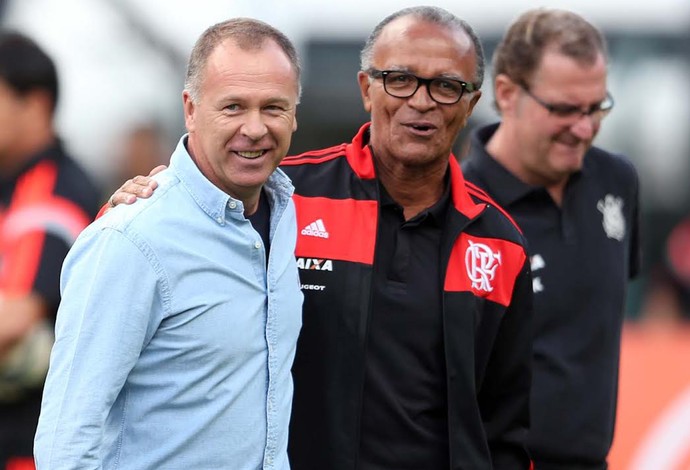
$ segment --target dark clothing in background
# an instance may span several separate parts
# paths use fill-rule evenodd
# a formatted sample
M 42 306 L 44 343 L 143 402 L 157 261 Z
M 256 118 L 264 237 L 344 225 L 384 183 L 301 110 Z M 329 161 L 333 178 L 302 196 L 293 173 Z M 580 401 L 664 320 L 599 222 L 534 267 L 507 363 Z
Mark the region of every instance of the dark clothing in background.
M 486 190 L 517 222 L 527 239 L 533 279 L 535 337 L 530 431 L 527 445 L 538 470 L 575 469 L 603 469 L 612 442 L 616 411 L 620 342 L 628 279 L 638 273 L 640 261 L 639 218 L 639 191 L 636 170 L 626 158 L 593 147 L 586 153 L 582 170 L 571 177 L 566 187 L 561 208 L 556 205 L 545 188 L 526 185 L 510 173 L 486 152 L 485 147 L 498 125 L 479 128 L 473 135 L 469 154 L 462 164 L 466 179 Z
M 80 231 L 93 220 L 99 208 L 101 196 L 95 185 L 85 171 L 70 157 L 65 153 L 59 142 L 34 156 L 16 175 L 0 180 L 0 292 L 5 296 L 26 295 L 32 292 L 39 295 L 46 303 L 51 316 L 46 319 L 52 330 L 60 298 L 59 281 L 63 260 Z M 38 386 L 16 392 L 13 385 L 0 394 L 0 469 L 4 469 L 9 457 L 33 457 L 33 439 L 41 405 L 42 387 Z

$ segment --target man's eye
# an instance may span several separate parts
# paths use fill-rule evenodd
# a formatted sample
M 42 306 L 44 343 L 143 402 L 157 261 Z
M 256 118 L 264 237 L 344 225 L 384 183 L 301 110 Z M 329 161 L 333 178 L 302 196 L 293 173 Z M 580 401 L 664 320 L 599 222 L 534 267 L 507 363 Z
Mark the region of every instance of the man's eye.
M 389 80 L 394 83 L 397 84 L 403 85 L 411 82 L 413 78 L 409 75 L 405 74 L 394 74 L 396 75 L 391 74 Z
M 441 91 L 456 92 L 460 91 L 462 87 L 460 83 L 458 82 L 447 80 L 437 79 L 433 82 Z
M 568 105 L 551 105 L 551 112 L 555 115 L 561 117 L 570 117 L 581 113 L 581 109 L 576 106 Z
M 224 107 L 224 110 L 232 112 L 238 111 L 240 108 L 241 107 L 237 104 L 229 104 Z

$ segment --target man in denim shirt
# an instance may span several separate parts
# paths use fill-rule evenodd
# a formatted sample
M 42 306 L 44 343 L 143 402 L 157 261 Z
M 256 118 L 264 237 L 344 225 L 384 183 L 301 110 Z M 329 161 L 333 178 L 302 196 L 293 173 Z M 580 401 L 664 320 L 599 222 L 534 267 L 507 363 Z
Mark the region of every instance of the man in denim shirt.
M 301 322 L 301 297 L 294 255 L 296 227 L 291 182 L 277 166 L 286 154 L 296 123 L 295 112 L 299 97 L 299 66 L 294 47 L 283 34 L 260 21 L 237 19 L 214 25 L 201 36 L 191 54 L 183 98 L 185 122 L 188 132 L 180 141 L 167 170 L 155 176 L 160 190 L 144 203 L 116 208 L 84 230 L 65 262 L 61 283 L 62 297 L 56 328 L 56 336 L 35 443 L 35 460 L 39 469 L 95 468 L 152 469 L 287 469 L 287 434 L 293 386 L 290 372 Z

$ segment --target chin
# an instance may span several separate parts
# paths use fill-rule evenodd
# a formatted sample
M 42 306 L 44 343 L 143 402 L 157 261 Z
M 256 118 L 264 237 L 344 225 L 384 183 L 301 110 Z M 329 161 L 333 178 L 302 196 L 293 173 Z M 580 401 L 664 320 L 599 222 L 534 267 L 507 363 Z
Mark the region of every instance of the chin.
M 569 149 L 566 151 L 562 151 L 557 154 L 556 159 L 552 161 L 556 163 L 556 167 L 560 167 L 561 169 L 566 171 L 570 170 L 574 171 L 578 171 L 582 168 L 584 160 L 585 152 L 580 148 L 576 149 Z
M 395 154 L 399 156 L 398 160 L 412 166 L 427 166 L 436 162 L 439 158 L 440 151 L 436 148 L 429 145 L 412 143 L 399 148 Z M 443 158 L 447 158 L 446 154 Z

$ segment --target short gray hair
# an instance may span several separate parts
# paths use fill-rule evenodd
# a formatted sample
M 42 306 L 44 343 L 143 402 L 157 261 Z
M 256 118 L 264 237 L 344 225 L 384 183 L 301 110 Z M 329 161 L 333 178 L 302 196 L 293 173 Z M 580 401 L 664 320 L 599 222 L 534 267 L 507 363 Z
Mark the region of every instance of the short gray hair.
M 266 40 L 273 40 L 283 51 L 290 61 L 296 75 L 298 90 L 298 101 L 301 94 L 301 66 L 295 46 L 283 33 L 267 23 L 251 18 L 234 18 L 214 25 L 205 30 L 196 42 L 191 53 L 187 69 L 185 84 L 185 88 L 194 102 L 200 97 L 200 87 L 205 67 L 209 57 L 218 45 L 227 39 L 232 39 L 241 48 L 245 50 L 257 50 L 261 48 Z
M 367 71 L 373 67 L 373 49 L 384 28 L 390 23 L 399 18 L 406 16 L 411 16 L 430 23 L 465 32 L 471 40 L 475 49 L 477 68 L 473 83 L 477 89 L 480 89 L 484 79 L 485 62 L 483 49 L 480 39 L 472 27 L 465 21 L 444 9 L 432 6 L 416 6 L 402 9 L 388 16 L 378 23 L 366 41 L 360 55 L 360 66 L 362 71 Z

